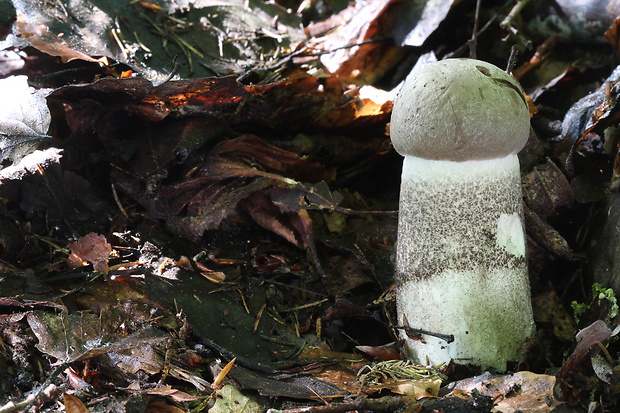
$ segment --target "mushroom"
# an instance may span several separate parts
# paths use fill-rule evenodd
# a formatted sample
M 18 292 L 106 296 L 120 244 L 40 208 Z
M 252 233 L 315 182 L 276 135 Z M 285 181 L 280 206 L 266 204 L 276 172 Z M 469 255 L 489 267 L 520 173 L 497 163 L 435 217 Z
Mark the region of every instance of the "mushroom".
M 422 363 L 435 365 L 451 361 L 504 370 L 507 362 L 516 360 L 520 346 L 535 332 L 527 267 L 522 196 L 518 153 L 528 140 L 530 127 L 528 106 L 521 88 L 513 78 L 494 65 L 474 59 L 449 59 L 430 64 L 412 72 L 395 100 L 390 127 L 393 146 L 404 158 L 401 186 L 395 275 L 398 317 L 412 328 L 455 336 L 453 342 L 430 335 L 422 335 L 422 340 L 413 339 L 403 332 L 404 347 L 406 354 Z

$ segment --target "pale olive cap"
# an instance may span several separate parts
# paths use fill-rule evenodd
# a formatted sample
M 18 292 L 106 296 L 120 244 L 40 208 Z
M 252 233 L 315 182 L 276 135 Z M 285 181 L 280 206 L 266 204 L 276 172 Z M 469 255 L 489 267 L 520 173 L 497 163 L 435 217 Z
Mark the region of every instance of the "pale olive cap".
M 392 144 L 399 154 L 434 160 L 464 161 L 502 158 L 520 151 L 527 142 L 530 129 L 529 109 L 521 88 L 517 81 L 501 69 L 489 63 L 473 59 L 448 59 L 427 65 L 414 71 L 407 79 L 395 101 L 392 113 L 390 129 Z

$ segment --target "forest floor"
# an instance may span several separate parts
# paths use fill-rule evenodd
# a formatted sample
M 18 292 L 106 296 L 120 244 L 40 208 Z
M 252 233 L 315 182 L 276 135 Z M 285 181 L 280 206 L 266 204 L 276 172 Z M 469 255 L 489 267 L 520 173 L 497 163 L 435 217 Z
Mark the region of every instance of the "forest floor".
M 135 412 L 547 412 L 616 411 L 620 392 L 620 349 L 617 344 L 616 261 L 619 90 L 617 10 L 598 10 L 600 2 L 544 2 L 508 1 L 502 6 L 473 1 L 319 1 L 141 2 L 133 1 L 30 2 L 2 1 L 0 73 L 0 162 L 0 411 Z M 389 137 L 390 112 L 398 89 L 414 65 L 452 57 L 474 57 L 510 70 L 526 91 L 532 115 L 532 134 L 520 157 L 526 215 L 528 265 L 537 332 L 506 371 L 485 371 L 457 363 L 425 367 L 403 360 L 395 313 L 393 274 L 402 158 L 392 148 Z

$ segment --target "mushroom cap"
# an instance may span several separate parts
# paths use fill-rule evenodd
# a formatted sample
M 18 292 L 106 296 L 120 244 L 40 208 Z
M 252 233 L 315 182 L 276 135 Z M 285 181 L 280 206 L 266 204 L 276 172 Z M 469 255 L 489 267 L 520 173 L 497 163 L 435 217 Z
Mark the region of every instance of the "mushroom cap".
M 427 65 L 410 73 L 394 103 L 390 127 L 392 144 L 399 154 L 434 160 L 464 161 L 502 158 L 520 151 L 527 141 L 530 129 L 529 109 L 520 85 L 511 76 L 492 64 L 474 59 L 448 59 Z

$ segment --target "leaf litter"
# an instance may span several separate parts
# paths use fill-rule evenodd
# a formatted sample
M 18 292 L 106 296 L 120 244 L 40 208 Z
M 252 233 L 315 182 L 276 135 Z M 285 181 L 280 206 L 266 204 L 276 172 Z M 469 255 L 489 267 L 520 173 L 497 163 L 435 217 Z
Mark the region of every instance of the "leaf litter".
M 23 49 L 24 66 L 1 83 L 16 88 L 0 114 L 3 167 L 0 173 L 1 361 L 7 368 L 0 380 L 1 411 L 64 408 L 68 411 L 236 411 L 360 411 L 585 411 L 585 407 L 615 409 L 618 391 L 615 295 L 613 222 L 617 181 L 617 69 L 609 49 L 617 46 L 617 23 L 602 17 L 604 24 L 584 31 L 577 8 L 566 0 L 548 14 L 535 5 L 511 9 L 514 2 L 475 8 L 471 2 L 395 1 L 314 4 L 307 2 L 123 2 L 33 4 L 16 0 L 1 31 L 3 48 Z M 514 67 L 535 108 L 532 120 L 534 135 L 522 155 L 530 270 L 538 332 L 525 346 L 512 374 L 477 373 L 457 363 L 425 369 L 438 372 L 431 384 L 422 367 L 400 359 L 392 329 L 401 325 L 394 317 L 391 289 L 400 160 L 389 144 L 388 123 L 393 95 L 415 62 L 478 53 L 478 57 L 505 67 L 513 44 L 521 50 Z M 567 25 L 553 26 L 546 18 L 561 9 Z M 591 278 L 612 295 L 588 295 Z

